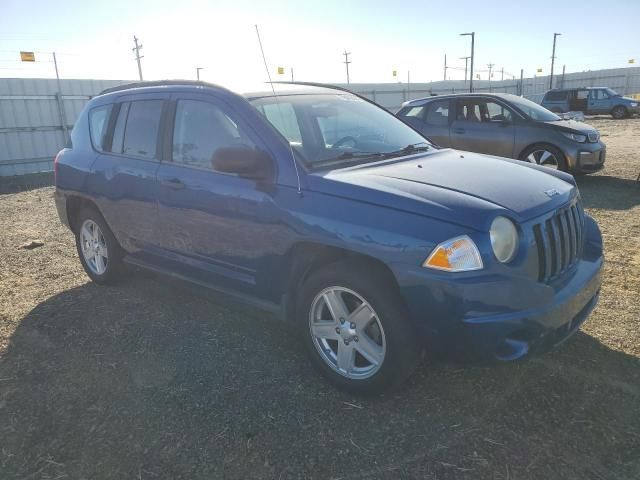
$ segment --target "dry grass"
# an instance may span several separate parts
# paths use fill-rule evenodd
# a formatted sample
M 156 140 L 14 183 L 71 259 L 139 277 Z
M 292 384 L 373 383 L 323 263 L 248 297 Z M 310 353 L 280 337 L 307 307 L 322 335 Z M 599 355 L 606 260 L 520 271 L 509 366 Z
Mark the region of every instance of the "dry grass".
M 273 318 L 248 308 L 229 304 L 215 294 L 140 273 L 109 289 L 88 283 L 76 257 L 71 233 L 59 225 L 48 188 L 0 197 L 0 478 L 341 478 L 536 479 L 640 479 L 640 186 L 634 182 L 640 168 L 640 119 L 616 122 L 600 118 L 591 122 L 601 129 L 609 149 L 606 171 L 578 179 L 586 207 L 600 224 L 605 238 L 606 262 L 601 302 L 581 332 L 560 349 L 532 361 L 502 366 L 463 367 L 442 363 L 426 364 L 403 391 L 375 400 L 354 399 L 327 386 L 310 367 L 300 347 Z M 30 250 L 17 248 L 32 238 L 44 240 L 44 246 Z

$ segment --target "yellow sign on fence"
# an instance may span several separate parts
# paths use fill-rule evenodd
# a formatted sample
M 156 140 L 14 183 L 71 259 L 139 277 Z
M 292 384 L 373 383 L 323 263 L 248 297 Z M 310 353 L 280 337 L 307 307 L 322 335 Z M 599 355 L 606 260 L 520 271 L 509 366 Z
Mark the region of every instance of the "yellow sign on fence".
M 35 62 L 35 56 L 34 52 L 22 51 L 20 53 L 21 61 L 26 62 Z
M 283 75 L 285 72 L 285 71 L 284 67 L 279 67 L 278 66 L 277 71 L 279 75 Z

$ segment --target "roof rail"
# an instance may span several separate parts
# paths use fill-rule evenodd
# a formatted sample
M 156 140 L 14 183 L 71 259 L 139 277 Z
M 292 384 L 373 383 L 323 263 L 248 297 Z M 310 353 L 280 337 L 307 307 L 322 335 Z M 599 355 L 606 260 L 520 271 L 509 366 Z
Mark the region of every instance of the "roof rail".
M 100 92 L 99 95 L 136 88 L 163 86 L 183 85 L 209 87 L 218 87 L 217 85 L 203 81 L 189 80 L 161 80 L 159 81 L 148 81 L 134 82 L 113 87 L 108 88 Z

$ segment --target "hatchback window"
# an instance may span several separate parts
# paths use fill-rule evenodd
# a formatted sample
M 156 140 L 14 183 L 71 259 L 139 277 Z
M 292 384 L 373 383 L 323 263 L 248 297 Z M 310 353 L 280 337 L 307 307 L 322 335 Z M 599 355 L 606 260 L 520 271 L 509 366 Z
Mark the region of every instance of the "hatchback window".
M 156 156 L 158 133 L 160 123 L 163 101 L 161 100 L 143 100 L 131 102 L 127 112 L 121 109 L 116 127 L 114 133 L 114 140 L 112 150 L 117 153 L 145 158 L 155 158 Z M 116 142 L 120 129 L 124 130 L 122 145 L 121 150 Z
M 99 151 L 104 151 L 104 141 L 110 116 L 112 110 L 113 104 L 110 104 L 94 108 L 90 111 L 89 118 L 89 124 L 91 139 L 94 148 Z
M 180 164 L 203 168 L 212 169 L 212 161 L 217 151 L 222 148 L 243 146 L 254 147 L 253 143 L 231 118 L 222 110 L 213 104 L 206 102 L 191 100 L 179 100 L 177 105 L 173 138 L 173 161 Z
M 427 106 L 427 110 L 425 120 L 427 124 L 443 126 L 448 125 L 449 109 L 449 100 L 440 100 L 431 102 Z

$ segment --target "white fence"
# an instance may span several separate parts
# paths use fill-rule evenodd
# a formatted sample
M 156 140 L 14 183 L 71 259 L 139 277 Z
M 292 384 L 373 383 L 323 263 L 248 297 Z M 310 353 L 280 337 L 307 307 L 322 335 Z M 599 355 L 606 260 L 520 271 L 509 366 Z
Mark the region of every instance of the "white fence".
M 54 154 L 66 144 L 65 130 L 70 131 L 80 111 L 89 99 L 104 89 L 128 82 L 108 80 L 61 80 L 61 90 L 59 94 L 56 79 L 0 79 L 0 179 L 51 171 Z M 440 81 L 408 85 L 401 83 L 340 85 L 369 98 L 393 112 L 397 111 L 404 101 L 436 94 L 468 92 L 469 86 L 463 81 Z M 554 87 L 607 86 L 623 94 L 640 93 L 640 67 L 574 73 L 554 76 Z M 490 82 L 486 81 L 474 81 L 474 92 L 503 92 L 520 94 L 539 102 L 549 86 L 549 77 L 524 78 L 521 84 L 519 79 Z

